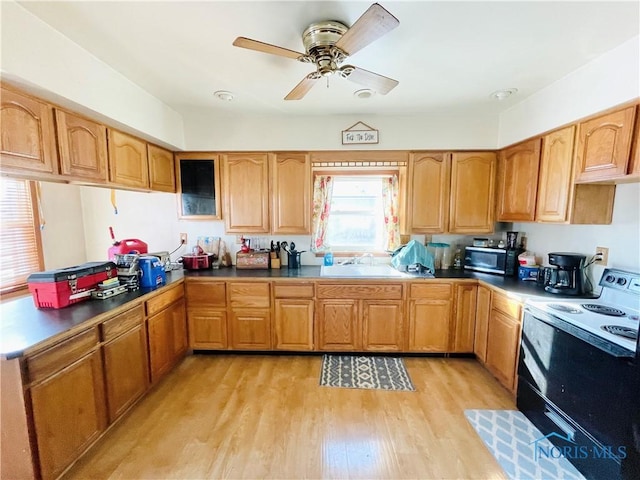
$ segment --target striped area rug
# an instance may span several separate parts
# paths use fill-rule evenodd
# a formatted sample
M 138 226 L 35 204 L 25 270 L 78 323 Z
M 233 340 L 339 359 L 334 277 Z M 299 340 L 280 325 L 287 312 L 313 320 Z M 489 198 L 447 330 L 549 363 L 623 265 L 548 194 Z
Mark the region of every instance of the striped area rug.
M 320 380 L 320 385 L 325 386 L 362 389 L 375 389 L 405 391 L 415 391 L 414 387 L 405 366 L 402 358 L 374 356 L 332 355 L 324 355 Z

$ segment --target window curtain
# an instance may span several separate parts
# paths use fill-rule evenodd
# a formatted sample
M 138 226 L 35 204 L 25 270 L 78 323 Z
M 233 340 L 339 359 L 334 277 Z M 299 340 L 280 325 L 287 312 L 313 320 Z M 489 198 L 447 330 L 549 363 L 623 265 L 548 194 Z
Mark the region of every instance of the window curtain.
M 400 235 L 398 211 L 399 207 L 399 195 L 398 178 L 396 174 L 390 177 L 383 178 L 382 193 L 384 219 L 385 239 L 385 250 L 394 250 L 400 246 Z
M 330 211 L 333 186 L 333 180 L 331 176 L 323 175 L 317 175 L 314 180 L 313 203 L 312 230 L 312 241 L 311 250 L 314 252 L 320 252 L 326 250 L 325 239 Z

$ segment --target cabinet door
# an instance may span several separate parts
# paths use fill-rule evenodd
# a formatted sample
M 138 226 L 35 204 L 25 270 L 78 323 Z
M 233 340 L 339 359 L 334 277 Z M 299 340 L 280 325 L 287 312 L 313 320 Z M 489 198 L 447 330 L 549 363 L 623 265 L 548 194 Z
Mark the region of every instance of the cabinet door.
M 576 182 L 586 182 L 621 177 L 626 175 L 630 154 L 631 142 L 634 125 L 636 106 L 626 108 L 578 124 L 578 135 L 576 155 Z
M 106 428 L 107 420 L 101 357 L 99 350 L 95 350 L 41 383 L 31 387 L 31 399 L 33 410 L 33 416 L 42 480 L 50 480 L 57 478 Z
M 309 154 L 305 153 L 277 153 L 271 164 L 272 194 L 271 217 L 271 232 L 275 234 L 300 234 L 304 235 L 310 233 L 311 191 L 311 166 Z
M 413 233 L 441 233 L 446 231 L 448 226 L 450 175 L 450 154 L 429 152 L 415 152 L 410 154 L 409 165 L 409 186 L 407 212 L 408 230 Z
M 175 193 L 176 189 L 175 172 L 174 157 L 172 152 L 154 145 L 148 144 L 148 151 L 149 177 L 151 190 Z
M 476 325 L 474 339 L 474 352 L 478 358 L 484 363 L 486 362 L 487 339 L 489 319 L 491 304 L 491 290 L 483 286 L 478 286 L 477 293 L 476 316 Z
M 431 352 L 444 353 L 448 352 L 450 348 L 451 316 L 451 301 L 447 300 L 417 299 L 411 299 L 409 302 L 409 327 L 408 350 L 415 352 Z
M 454 153 L 452 159 L 451 184 L 451 199 L 449 229 L 450 233 L 489 233 L 494 231 L 494 216 L 495 204 L 494 193 L 496 162 L 495 154 L 491 152 L 467 153 Z
M 519 222 L 534 221 L 535 215 L 538 174 L 541 150 L 541 142 L 540 137 L 511 147 L 500 152 L 499 168 L 497 221 L 515 221 Z
M 572 182 L 572 160 L 575 132 L 575 126 L 572 126 L 553 132 L 544 136 L 539 178 L 536 215 L 536 220 L 542 222 L 564 222 L 568 220 L 568 210 L 573 187 Z
M 148 389 L 149 375 L 147 349 L 147 341 L 144 326 L 140 323 L 139 325 L 110 342 L 104 345 L 105 376 L 109 418 L 111 423 Z
M 313 350 L 313 330 L 314 308 L 314 301 L 307 299 L 275 299 L 275 316 L 274 320 L 275 332 L 275 349 L 284 350 L 298 350 L 309 351 Z
M 107 130 L 105 126 L 61 110 L 55 109 L 56 126 L 61 172 L 62 174 L 96 182 L 103 183 L 108 180 L 107 169 Z
M 108 149 L 110 180 L 113 183 L 128 187 L 145 188 L 149 187 L 148 161 L 147 152 L 147 145 L 144 141 L 116 130 L 108 129 L 109 138 Z
M 0 158 L 3 169 L 21 170 L 44 173 L 58 174 L 58 165 L 55 153 L 55 143 L 52 107 L 48 104 L 2 87 L 0 104 L 1 112 L 0 125 L 1 143 Z
M 630 165 L 629 163 L 628 173 L 636 178 L 640 177 L 640 109 L 639 107 L 635 125 L 635 132 L 633 136 L 634 139 L 633 142 L 631 154 Z
M 170 370 L 171 368 L 186 350 L 187 346 L 186 331 L 186 323 L 184 307 L 184 300 L 180 300 L 148 319 L 148 333 L 151 379 L 154 383 Z
M 361 348 L 361 330 L 358 318 L 358 309 L 357 300 L 347 299 L 341 299 L 337 300 L 329 299 L 318 301 L 318 316 L 316 326 L 316 344 L 318 350 L 333 351 L 359 351 Z
M 362 316 L 363 326 L 362 330 L 363 334 L 363 349 L 369 351 L 404 351 L 403 333 L 403 314 L 402 301 L 398 300 L 363 300 Z
M 459 353 L 472 353 L 474 350 L 474 339 L 476 324 L 477 285 L 456 285 L 456 292 L 455 321 L 455 334 L 454 343 L 452 351 Z
M 487 354 L 486 365 L 503 386 L 512 391 L 514 389 L 516 369 L 520 335 L 520 324 L 518 320 L 503 313 L 493 308 L 490 314 L 487 344 Z
M 227 321 L 226 311 L 221 309 L 201 308 L 188 308 L 188 320 L 189 346 L 193 349 L 202 349 L 223 350 L 228 348 Z
M 268 153 L 250 153 L 244 154 L 238 153 L 222 155 L 223 171 L 224 216 L 226 233 L 269 233 L 269 188 L 268 165 Z
M 231 345 L 232 349 L 251 350 L 271 350 L 271 330 L 270 313 L 268 309 L 250 308 L 239 308 L 232 310 L 230 319 Z

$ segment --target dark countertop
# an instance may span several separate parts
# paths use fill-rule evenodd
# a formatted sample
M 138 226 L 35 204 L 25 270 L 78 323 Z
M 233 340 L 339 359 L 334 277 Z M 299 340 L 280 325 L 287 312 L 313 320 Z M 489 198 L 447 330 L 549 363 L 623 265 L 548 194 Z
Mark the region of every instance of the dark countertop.
M 124 293 L 104 300 L 88 300 L 60 309 L 39 309 L 35 307 L 33 299 L 31 295 L 3 302 L 0 306 L 0 357 L 8 359 L 20 356 L 26 351 L 45 341 L 64 334 L 91 320 L 98 320 L 118 308 L 131 302 L 142 302 L 153 293 L 158 292 L 182 280 L 184 276 L 182 271 L 167 272 L 167 285 L 155 288 L 142 288 L 137 291 Z
M 0 306 L 0 358 L 10 359 L 23 355 L 25 351 L 32 350 L 41 343 L 66 334 L 86 322 L 93 320 L 97 323 L 111 312 L 130 302 L 142 302 L 150 295 L 186 278 L 254 279 L 328 280 L 338 282 L 351 281 L 349 277 L 320 277 L 320 266 L 304 266 L 298 269 L 283 268 L 274 270 L 260 270 L 228 268 L 186 272 L 176 270 L 167 273 L 167 285 L 154 289 L 143 289 L 133 292 L 128 292 L 106 300 L 89 300 L 61 309 L 39 309 L 35 307 L 31 295 L 3 302 Z M 439 280 L 458 279 L 478 280 L 491 287 L 499 289 L 522 301 L 532 297 L 562 298 L 564 297 L 545 292 L 543 288 L 530 281 L 523 282 L 515 278 L 460 270 L 450 269 L 435 271 L 435 278 L 408 275 L 404 277 L 384 278 L 360 278 L 360 280 L 389 282 L 406 281 L 434 282 Z

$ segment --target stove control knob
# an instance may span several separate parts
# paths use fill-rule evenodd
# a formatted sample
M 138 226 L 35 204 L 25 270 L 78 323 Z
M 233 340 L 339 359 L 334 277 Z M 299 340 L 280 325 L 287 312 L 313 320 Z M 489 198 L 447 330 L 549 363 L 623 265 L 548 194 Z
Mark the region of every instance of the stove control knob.
M 605 277 L 605 281 L 609 283 L 613 283 L 615 280 L 615 276 L 610 274 Z
M 617 284 L 623 286 L 627 283 L 627 279 L 625 278 L 620 278 L 617 280 Z

